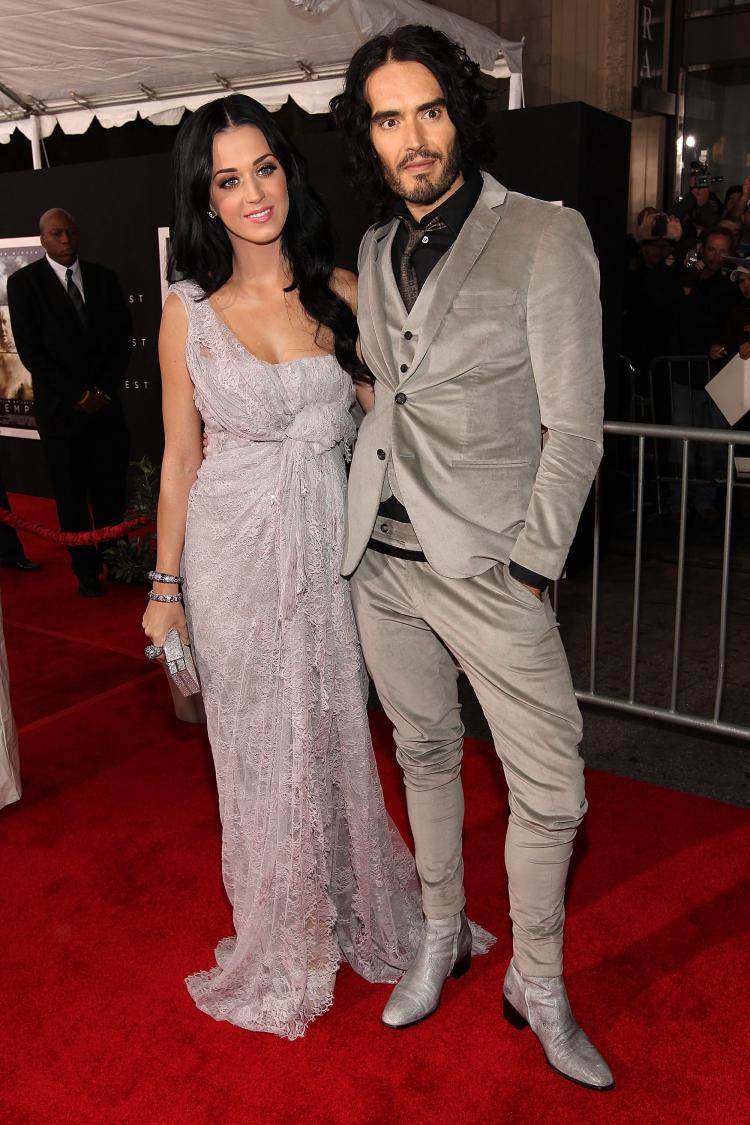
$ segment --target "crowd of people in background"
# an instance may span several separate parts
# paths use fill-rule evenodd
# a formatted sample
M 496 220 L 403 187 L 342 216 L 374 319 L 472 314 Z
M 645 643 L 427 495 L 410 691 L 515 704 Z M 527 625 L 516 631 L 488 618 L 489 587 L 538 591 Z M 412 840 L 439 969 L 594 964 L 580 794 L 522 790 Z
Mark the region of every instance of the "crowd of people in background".
M 750 176 L 725 190 L 723 202 L 701 177 L 693 176 L 688 194 L 667 214 L 648 206 L 637 215 L 636 228 L 626 239 L 626 276 L 623 307 L 622 352 L 635 368 L 637 400 L 647 404 L 645 420 L 669 423 L 682 427 L 724 428 L 728 424 L 705 389 L 708 382 L 734 355 L 750 359 Z M 724 453 L 720 446 L 698 446 L 698 476 L 706 481 L 691 491 L 691 501 L 700 514 L 715 519 L 715 489 L 712 482 Z M 679 488 L 676 481 L 669 497 L 673 513 L 679 507 Z M 653 366 L 658 357 L 692 357 L 681 360 Z M 635 413 L 633 397 L 622 405 L 631 418 Z
M 750 175 L 740 185 L 727 188 L 723 203 L 708 186 L 693 186 L 669 216 L 650 206 L 638 213 L 636 229 L 626 240 L 626 276 L 622 349 L 638 370 L 644 370 L 655 356 L 671 355 L 705 356 L 717 364 L 739 352 L 743 358 L 750 358 Z

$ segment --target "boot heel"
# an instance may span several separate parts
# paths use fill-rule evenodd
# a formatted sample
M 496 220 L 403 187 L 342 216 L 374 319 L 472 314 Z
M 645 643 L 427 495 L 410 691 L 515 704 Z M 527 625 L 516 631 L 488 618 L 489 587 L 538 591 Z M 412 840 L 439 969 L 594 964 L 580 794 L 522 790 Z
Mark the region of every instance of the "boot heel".
M 505 996 L 503 996 L 503 1013 L 504 1017 L 509 1024 L 518 1030 L 522 1030 L 529 1025 L 527 1019 L 520 1014 Z
M 452 969 L 450 975 L 454 978 L 459 978 L 467 973 L 471 966 L 471 949 L 459 960 L 457 960 Z

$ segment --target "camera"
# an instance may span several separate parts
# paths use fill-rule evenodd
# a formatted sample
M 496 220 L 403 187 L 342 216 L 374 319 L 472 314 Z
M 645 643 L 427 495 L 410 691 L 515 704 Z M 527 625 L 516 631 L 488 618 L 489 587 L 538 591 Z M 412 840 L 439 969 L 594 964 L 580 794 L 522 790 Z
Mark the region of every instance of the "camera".
M 652 237 L 657 238 L 662 238 L 666 236 L 668 218 L 665 213 L 660 213 L 656 215 L 655 214 L 651 230 Z
M 701 152 L 700 159 L 692 161 L 690 165 L 691 175 L 693 182 L 692 186 L 700 188 L 710 187 L 713 184 L 723 182 L 724 177 L 711 175 L 707 160 L 707 149 Z

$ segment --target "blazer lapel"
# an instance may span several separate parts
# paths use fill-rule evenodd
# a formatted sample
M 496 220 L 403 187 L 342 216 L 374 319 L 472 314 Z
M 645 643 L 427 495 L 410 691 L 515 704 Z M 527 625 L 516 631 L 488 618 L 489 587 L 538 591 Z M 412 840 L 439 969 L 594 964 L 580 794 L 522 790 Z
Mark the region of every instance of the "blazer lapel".
M 387 296 L 383 287 L 380 264 L 381 260 L 389 267 L 392 243 L 398 225 L 396 220 L 374 232 L 366 266 L 366 283 L 369 317 L 380 351 L 382 362 L 378 373 L 383 381 L 394 387 L 396 386 L 395 376 L 388 361 L 392 353 L 392 345 L 389 337 L 386 313 L 386 304 Z
M 465 223 L 446 259 L 431 301 L 424 313 L 422 324 L 417 326 L 418 344 L 410 366 L 410 372 L 402 377 L 401 386 L 409 381 L 414 375 L 450 309 L 468 274 L 480 255 L 502 217 L 502 204 L 507 193 L 494 179 L 484 174 L 485 183 L 478 201 Z M 419 310 L 416 304 L 411 314 Z

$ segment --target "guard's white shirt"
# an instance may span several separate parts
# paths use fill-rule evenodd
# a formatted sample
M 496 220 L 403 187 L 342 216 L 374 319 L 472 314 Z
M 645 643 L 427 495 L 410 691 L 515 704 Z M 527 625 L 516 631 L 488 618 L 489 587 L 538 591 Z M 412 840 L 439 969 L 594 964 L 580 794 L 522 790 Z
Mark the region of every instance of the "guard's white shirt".
M 77 258 L 72 267 L 66 267 L 53 260 L 46 254 L 47 261 L 52 268 L 67 293 L 67 269 L 72 268 L 72 280 L 76 285 L 85 303 L 85 295 L 80 264 Z

